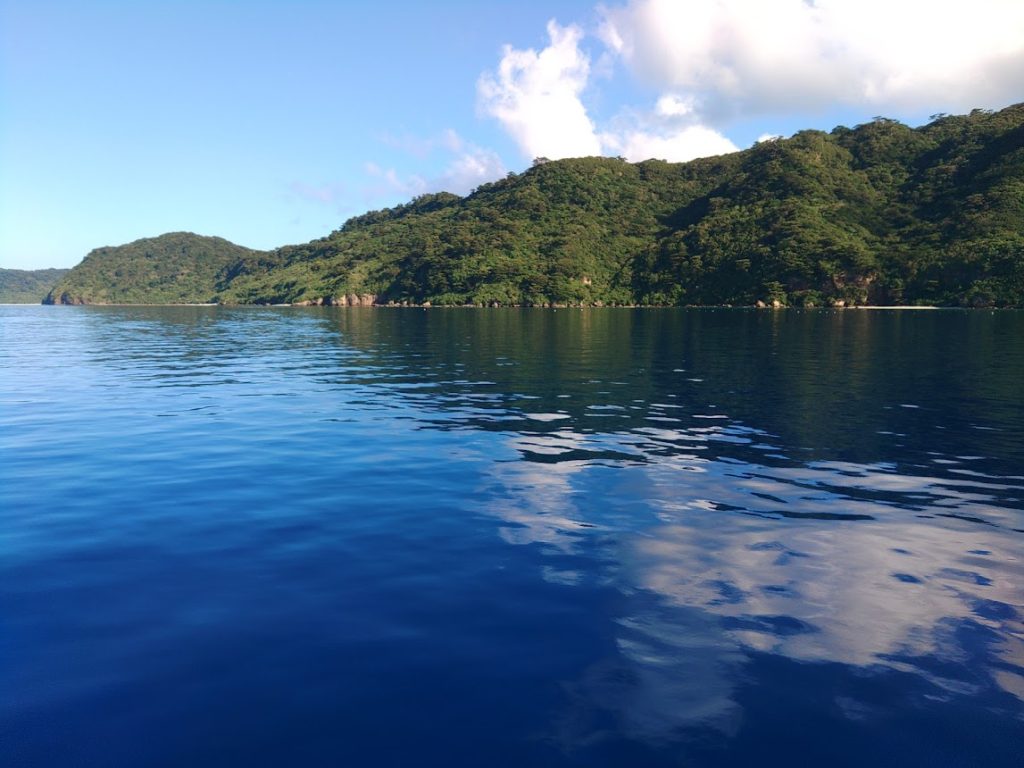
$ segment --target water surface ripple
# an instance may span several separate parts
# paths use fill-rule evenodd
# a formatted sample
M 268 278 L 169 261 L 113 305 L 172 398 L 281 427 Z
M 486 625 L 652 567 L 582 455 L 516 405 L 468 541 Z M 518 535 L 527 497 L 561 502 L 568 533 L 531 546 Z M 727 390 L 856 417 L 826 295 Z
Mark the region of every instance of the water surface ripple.
M 5 765 L 357 765 L 578 766 L 806 764 L 922 766 L 1019 765 L 1024 721 L 1024 313 L 692 310 L 463 310 L 0 307 L 0 760 Z

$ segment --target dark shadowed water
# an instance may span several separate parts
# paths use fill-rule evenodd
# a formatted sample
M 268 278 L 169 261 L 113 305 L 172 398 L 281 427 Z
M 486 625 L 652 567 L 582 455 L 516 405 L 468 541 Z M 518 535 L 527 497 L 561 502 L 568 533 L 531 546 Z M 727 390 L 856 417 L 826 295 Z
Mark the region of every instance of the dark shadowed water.
M 7 766 L 751 766 L 1017 766 L 1024 736 L 1024 313 L 883 311 L 290 309 L 1 307 L 0 320 L 0 764 Z

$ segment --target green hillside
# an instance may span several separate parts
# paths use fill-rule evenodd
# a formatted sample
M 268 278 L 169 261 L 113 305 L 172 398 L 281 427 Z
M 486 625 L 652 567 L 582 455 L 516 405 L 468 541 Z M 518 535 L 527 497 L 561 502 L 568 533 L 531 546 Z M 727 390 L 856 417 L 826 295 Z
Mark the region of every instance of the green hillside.
M 995 113 L 977 110 L 966 116 L 942 116 L 918 130 L 884 118 L 855 128 L 803 132 L 729 155 L 677 164 L 653 160 L 635 164 L 611 158 L 583 158 L 541 163 L 461 197 L 445 193 L 422 196 L 405 205 L 356 217 L 323 239 L 262 253 L 247 251 L 232 260 L 229 243 L 202 251 L 183 235 L 165 236 L 144 244 L 179 238 L 176 247 L 140 249 L 139 244 L 95 251 L 55 289 L 56 300 L 123 302 L 216 301 L 227 303 L 312 303 L 553 304 L 752 304 L 757 301 L 802 305 L 857 303 L 1016 306 L 1024 305 L 1024 103 Z
M 139 304 L 212 303 L 218 299 L 218 285 L 230 267 L 259 253 L 217 237 L 207 237 L 184 232 L 178 232 L 140 240 L 121 246 L 95 249 L 53 288 L 43 303 L 84 304 Z
M 0 303 L 15 304 L 39 304 L 54 285 L 68 273 L 69 269 L 53 269 L 25 270 L 0 268 Z

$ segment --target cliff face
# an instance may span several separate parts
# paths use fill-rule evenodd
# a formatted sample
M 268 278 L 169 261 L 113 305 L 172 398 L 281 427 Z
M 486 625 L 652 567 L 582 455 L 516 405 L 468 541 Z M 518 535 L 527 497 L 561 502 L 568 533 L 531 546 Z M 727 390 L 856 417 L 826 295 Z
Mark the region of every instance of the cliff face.
M 978 110 L 966 116 L 945 116 L 917 130 L 883 118 L 854 128 L 804 132 L 729 155 L 676 164 L 653 160 L 635 164 L 612 158 L 582 158 L 543 163 L 460 197 L 446 193 L 420 196 L 408 204 L 355 217 L 325 238 L 268 252 L 250 251 L 222 240 L 178 233 L 93 252 L 54 289 L 50 301 L 126 303 L 194 302 L 344 304 L 384 303 L 509 305 L 610 304 L 755 304 L 805 305 L 870 303 L 1017 306 L 1024 304 L 1024 104 L 993 113 Z
M 52 305 L 56 304 L 63 305 L 83 305 L 89 303 L 85 300 L 72 296 L 66 292 L 63 292 L 59 295 L 55 295 L 52 288 L 43 299 L 41 304 L 48 305 Z

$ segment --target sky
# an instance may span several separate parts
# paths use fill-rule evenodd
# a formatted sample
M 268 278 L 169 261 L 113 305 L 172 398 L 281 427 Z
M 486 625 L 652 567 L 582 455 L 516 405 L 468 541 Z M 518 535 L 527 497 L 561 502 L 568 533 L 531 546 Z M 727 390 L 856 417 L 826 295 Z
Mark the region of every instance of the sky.
M 679 161 L 743 149 L 766 137 L 866 122 L 879 115 L 920 126 L 933 114 L 999 108 L 1024 100 L 1024 3 L 1020 0 L 691 0 L 413 1 L 125 0 L 0 0 L 0 268 L 73 267 L 92 249 L 179 230 L 217 236 L 263 250 L 324 236 L 355 215 L 441 189 L 464 195 L 479 185 L 528 168 L 534 158 L 600 155 Z

